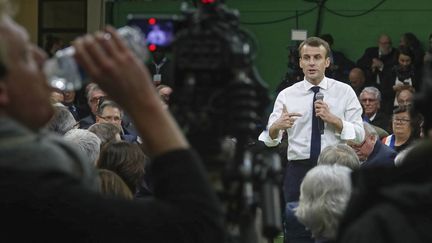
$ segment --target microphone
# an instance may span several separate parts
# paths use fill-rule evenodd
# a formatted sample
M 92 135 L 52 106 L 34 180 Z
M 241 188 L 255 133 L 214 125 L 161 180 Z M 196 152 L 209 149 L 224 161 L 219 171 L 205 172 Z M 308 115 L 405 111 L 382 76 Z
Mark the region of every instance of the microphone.
M 324 134 L 324 124 L 323 120 L 319 117 L 317 117 L 318 121 L 318 126 L 320 133 L 320 134 Z M 318 92 L 317 94 L 316 92 L 315 99 L 318 100 L 323 100 L 324 96 L 324 94 L 320 92 Z

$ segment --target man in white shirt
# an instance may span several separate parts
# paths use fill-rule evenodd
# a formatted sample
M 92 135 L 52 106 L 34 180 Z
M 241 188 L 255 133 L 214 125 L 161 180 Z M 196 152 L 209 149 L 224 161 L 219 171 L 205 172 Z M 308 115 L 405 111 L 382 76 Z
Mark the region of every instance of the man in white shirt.
M 316 165 L 316 160 L 320 151 L 329 145 L 333 145 L 350 141 L 361 143 L 364 139 L 364 131 L 362 121 L 362 108 L 353 89 L 346 84 L 324 76 L 325 70 L 330 64 L 328 44 L 320 38 L 310 37 L 299 46 L 300 58 L 299 62 L 305 76 L 304 80 L 297 83 L 281 91 L 276 99 L 273 111 L 269 118 L 267 129 L 260 135 L 259 140 L 263 141 L 269 147 L 276 146 L 280 143 L 284 130 L 288 135 L 288 148 L 287 153 L 288 163 L 285 170 L 284 181 L 284 194 L 286 202 L 298 201 L 300 184 L 307 171 Z M 320 92 L 324 99 L 314 101 L 315 94 Z M 317 117 L 314 122 L 312 117 Z M 312 130 L 315 134 L 311 135 Z

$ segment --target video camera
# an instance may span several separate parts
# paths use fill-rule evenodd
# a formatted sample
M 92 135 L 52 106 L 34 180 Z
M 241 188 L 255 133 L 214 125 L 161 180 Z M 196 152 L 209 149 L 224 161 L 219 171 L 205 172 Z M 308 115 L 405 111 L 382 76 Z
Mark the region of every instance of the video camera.
M 222 175 L 223 192 L 221 197 L 226 205 L 228 221 L 242 224 L 239 230 L 249 236 L 241 236 L 243 242 L 253 243 L 256 239 L 250 235 L 250 212 L 255 209 L 257 201 L 254 191 L 259 191 L 263 216 L 264 234 L 270 238 L 275 237 L 279 232 L 281 218 L 280 213 L 275 211 L 280 210 L 277 175 L 280 169 L 280 162 L 271 155 L 253 154 L 248 148 L 249 142 L 258 137 L 258 126 L 262 124 L 266 108 L 270 101 L 266 84 L 262 81 L 254 64 L 256 45 L 252 36 L 240 27 L 239 12 L 228 8 L 218 0 L 201 0 L 197 8 L 192 9 L 182 6 L 182 15 L 130 15 L 127 24 L 139 26 L 146 35 L 150 52 L 162 49 L 171 53 L 174 67 L 173 77 L 175 77 L 170 109 L 182 129 L 195 149 L 199 152 L 211 174 Z
M 227 9 L 224 4 L 214 0 L 202 0 L 197 10 L 184 7 L 182 15 L 128 15 L 128 25 L 136 25 L 145 33 L 149 51 L 161 50 L 170 53 L 173 57 L 175 79 L 171 110 L 185 133 L 191 141 L 204 149 L 215 148 L 210 154 L 218 154 L 220 151 L 210 143 L 226 136 L 232 136 L 237 138 L 246 136 L 257 137 L 257 131 L 256 126 L 261 124 L 263 115 L 266 107 L 270 101 L 266 87 L 253 64 L 255 56 L 255 44 L 252 37 L 240 27 L 237 11 Z

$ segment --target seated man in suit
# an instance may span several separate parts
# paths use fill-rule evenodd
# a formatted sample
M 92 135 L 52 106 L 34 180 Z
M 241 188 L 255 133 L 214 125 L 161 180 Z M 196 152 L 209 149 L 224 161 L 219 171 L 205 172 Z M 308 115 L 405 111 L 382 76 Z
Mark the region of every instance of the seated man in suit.
M 388 132 L 389 130 L 391 120 L 389 116 L 384 113 L 380 111 L 381 103 L 381 92 L 377 88 L 373 87 L 365 87 L 360 94 L 359 99 L 361 104 L 363 108 L 363 120 L 375 126 L 382 128 Z
M 382 34 L 378 40 L 378 46 L 374 47 L 370 47 L 366 49 L 364 53 L 357 62 L 357 66 L 361 68 L 365 72 L 366 76 L 366 80 L 370 81 L 373 86 L 377 85 L 379 86 L 388 79 L 388 77 L 391 73 L 393 67 L 397 62 L 397 50 L 392 47 L 392 42 L 390 37 L 386 34 Z
M 96 116 L 98 105 L 99 105 L 101 100 L 106 96 L 105 92 L 95 83 L 91 83 L 87 85 L 86 90 L 86 95 L 89 108 L 90 106 L 91 113 L 87 116 L 83 118 L 79 121 L 80 126 L 78 126 L 82 129 L 87 129 L 92 125 L 96 123 Z
M 119 105 L 114 102 L 110 100 L 103 100 L 99 105 L 97 110 L 96 117 L 96 123 L 110 123 L 116 125 L 121 131 L 120 135 L 122 140 L 132 143 L 138 143 L 138 137 L 136 133 L 133 133 L 123 126 L 123 120 L 124 114 L 123 110 Z
M 394 160 L 397 154 L 394 150 L 383 144 L 381 142 L 378 138 L 378 135 L 376 131 L 371 125 L 364 121 L 365 136 L 365 140 L 361 145 L 350 142 L 347 144 L 352 147 L 356 153 L 360 160 L 361 164 L 361 168 L 382 167 L 395 167 Z

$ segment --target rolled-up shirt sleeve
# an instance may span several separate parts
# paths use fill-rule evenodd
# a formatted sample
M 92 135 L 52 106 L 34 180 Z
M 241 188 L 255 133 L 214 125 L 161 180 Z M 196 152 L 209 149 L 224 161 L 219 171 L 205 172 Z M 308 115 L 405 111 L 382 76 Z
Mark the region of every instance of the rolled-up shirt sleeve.
M 353 90 L 352 93 L 349 97 L 353 97 L 348 100 L 348 105 L 344 115 L 344 119 L 342 119 L 343 126 L 342 130 L 340 134 L 340 138 L 345 141 L 351 141 L 357 143 L 362 143 L 365 137 L 365 133 L 364 130 L 362 116 L 361 118 L 362 112 L 362 108 L 360 103 L 355 95 Z
M 277 97 L 274 106 L 273 110 L 269 117 L 268 123 L 265 130 L 259 135 L 258 140 L 264 142 L 265 145 L 269 147 L 274 147 L 281 143 L 283 131 L 281 130 L 279 131 L 278 136 L 274 139 L 271 138 L 269 134 L 269 129 L 276 120 L 281 116 L 283 108 L 283 92 L 281 92 Z

